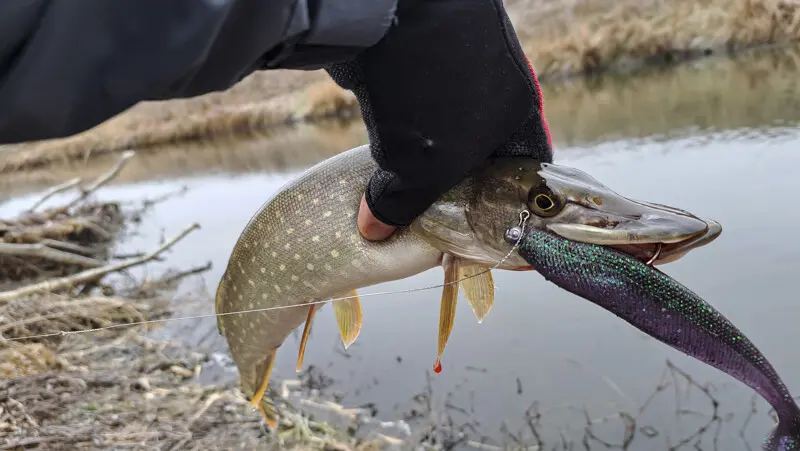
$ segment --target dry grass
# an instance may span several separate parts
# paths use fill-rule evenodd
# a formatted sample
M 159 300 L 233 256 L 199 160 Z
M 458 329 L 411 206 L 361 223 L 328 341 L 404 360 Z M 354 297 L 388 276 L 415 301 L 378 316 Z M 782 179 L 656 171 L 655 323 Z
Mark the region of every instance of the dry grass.
M 588 0 L 559 3 L 536 0 L 520 0 L 511 7 L 525 50 L 540 77 L 545 81 L 552 78 L 610 70 L 629 70 L 652 64 L 670 63 L 718 52 L 730 52 L 757 46 L 790 43 L 800 38 L 800 3 L 790 0 L 695 0 L 639 1 Z

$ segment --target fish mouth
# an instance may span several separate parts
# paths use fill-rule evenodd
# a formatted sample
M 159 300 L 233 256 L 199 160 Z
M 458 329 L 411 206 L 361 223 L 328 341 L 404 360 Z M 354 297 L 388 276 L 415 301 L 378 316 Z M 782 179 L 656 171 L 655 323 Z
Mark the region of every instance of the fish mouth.
M 610 246 L 639 260 L 657 265 L 673 262 L 683 257 L 687 253 L 692 250 L 706 245 L 715 240 L 722 233 L 722 225 L 713 220 L 706 219 L 707 226 L 705 230 L 693 237 L 679 242 L 646 244 L 623 244 Z
M 692 250 L 706 245 L 715 240 L 722 233 L 722 227 L 719 222 L 709 219 L 701 219 L 687 212 L 670 207 L 643 202 L 633 201 L 641 205 L 645 210 L 635 217 L 617 218 L 610 220 L 606 216 L 603 221 L 588 221 L 581 223 L 550 223 L 545 228 L 558 235 L 570 240 L 611 247 L 642 261 L 657 265 L 676 261 Z
M 692 250 L 707 245 L 716 239 L 722 232 L 722 225 L 715 220 L 701 218 L 687 211 L 666 205 L 630 199 L 608 190 L 601 194 L 603 201 L 593 204 L 584 198 L 574 198 L 563 214 L 563 220 L 556 220 L 545 225 L 548 230 L 566 239 L 611 247 L 640 260 L 657 265 L 676 261 Z

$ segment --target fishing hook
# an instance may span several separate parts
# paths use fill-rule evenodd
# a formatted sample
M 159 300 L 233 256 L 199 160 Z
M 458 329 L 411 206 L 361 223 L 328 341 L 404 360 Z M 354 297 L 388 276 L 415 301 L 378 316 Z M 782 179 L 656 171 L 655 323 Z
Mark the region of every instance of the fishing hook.
M 530 212 L 527 210 L 522 210 L 519 214 L 519 221 L 517 227 L 512 227 L 506 230 L 506 236 L 511 240 L 516 242 L 509 254 L 514 251 L 519 244 L 523 234 L 525 225 L 527 221 L 530 216 Z
M 530 212 L 528 210 L 524 209 L 519 214 L 519 222 L 517 226 L 518 227 L 522 227 L 530 216 Z
M 647 262 L 646 264 L 649 266 L 653 266 L 654 263 L 661 253 L 663 245 L 663 243 L 658 243 L 658 245 L 654 254 Z

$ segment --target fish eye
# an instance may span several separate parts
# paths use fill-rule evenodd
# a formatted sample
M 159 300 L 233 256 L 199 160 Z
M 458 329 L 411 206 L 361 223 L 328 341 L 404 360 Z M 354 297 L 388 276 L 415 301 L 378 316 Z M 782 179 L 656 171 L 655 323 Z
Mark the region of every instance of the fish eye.
M 558 199 L 550 190 L 545 187 L 540 187 L 530 191 L 529 200 L 530 207 L 536 215 L 544 217 L 552 216 L 558 213 L 561 209 L 561 205 Z

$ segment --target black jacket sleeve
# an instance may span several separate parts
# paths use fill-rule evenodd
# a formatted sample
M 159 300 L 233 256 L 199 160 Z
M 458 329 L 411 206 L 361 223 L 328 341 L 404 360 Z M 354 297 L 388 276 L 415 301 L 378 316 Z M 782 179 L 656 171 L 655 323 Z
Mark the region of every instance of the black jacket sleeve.
M 0 144 L 62 137 L 86 130 L 142 101 L 188 97 L 228 88 L 255 70 L 273 68 L 320 68 L 332 62 L 345 60 L 379 41 L 393 21 L 396 0 L 12 0 L 0 3 Z

